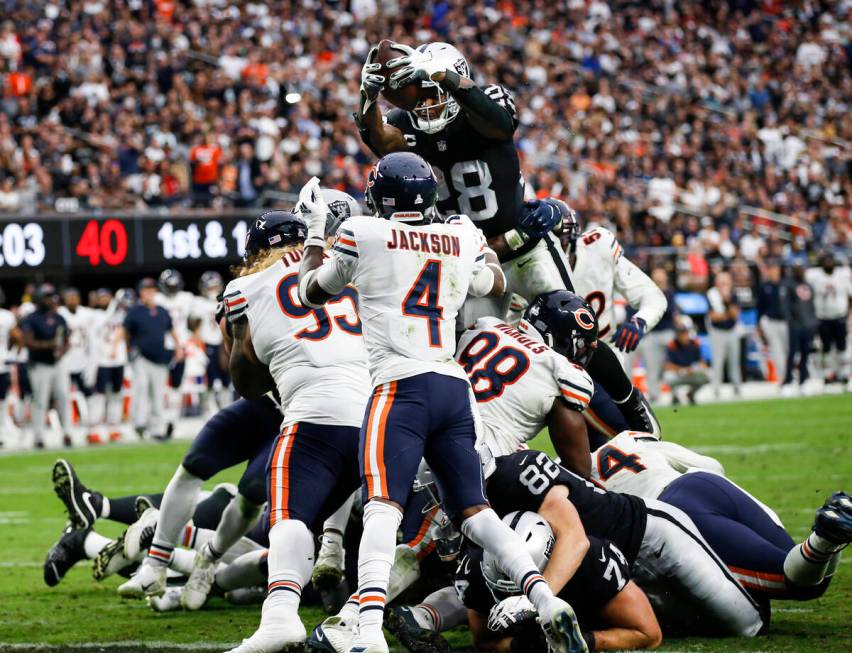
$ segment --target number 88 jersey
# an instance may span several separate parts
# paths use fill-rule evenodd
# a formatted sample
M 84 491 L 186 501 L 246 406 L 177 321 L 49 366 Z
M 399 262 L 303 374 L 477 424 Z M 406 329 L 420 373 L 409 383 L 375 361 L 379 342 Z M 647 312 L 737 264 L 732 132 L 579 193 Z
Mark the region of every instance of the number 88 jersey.
M 593 392 L 593 383 L 586 370 L 574 364 L 530 334 L 526 334 L 494 317 L 485 317 L 478 320 L 473 327 L 463 334 L 458 344 L 456 358 L 468 375 L 476 398 L 482 422 L 484 442 L 495 457 L 515 452 L 521 444 L 533 438 L 540 432 L 555 401 L 560 400 L 575 410 L 582 411 L 587 407 Z
M 298 272 L 303 252 L 298 249 L 282 253 L 281 260 L 261 271 L 232 280 L 225 289 L 224 298 L 228 320 L 232 322 L 247 316 L 254 350 L 260 362 L 268 366 L 281 398 L 285 426 L 300 421 L 331 425 L 360 427 L 371 387 L 361 324 L 357 311 L 358 295 L 353 288 L 347 287 L 322 308 L 312 309 L 302 305 L 298 297 Z

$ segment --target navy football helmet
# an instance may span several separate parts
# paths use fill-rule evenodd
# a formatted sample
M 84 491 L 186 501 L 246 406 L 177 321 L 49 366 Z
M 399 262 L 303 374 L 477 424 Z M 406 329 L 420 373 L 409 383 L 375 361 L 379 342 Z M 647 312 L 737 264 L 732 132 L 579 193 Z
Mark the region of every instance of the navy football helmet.
M 174 296 L 184 288 L 184 280 L 181 273 L 174 269 L 164 269 L 159 276 L 157 284 L 160 291 L 167 296 Z
M 558 290 L 538 295 L 530 304 L 524 314 L 524 319 L 542 335 L 546 344 L 573 362 L 584 367 L 589 363 L 597 346 L 598 332 L 598 321 L 596 315 L 587 302 L 577 295 L 567 290 Z M 522 321 L 521 330 L 525 327 Z
M 247 260 L 266 249 L 283 247 L 289 245 L 302 243 L 307 236 L 307 226 L 304 220 L 296 213 L 289 211 L 270 211 L 257 218 L 251 226 L 246 236 L 244 260 Z
M 437 199 L 438 183 L 431 166 L 420 156 L 411 152 L 395 152 L 382 157 L 369 174 L 365 194 L 368 207 L 378 217 L 401 222 L 430 222 L 437 217 L 435 206 Z

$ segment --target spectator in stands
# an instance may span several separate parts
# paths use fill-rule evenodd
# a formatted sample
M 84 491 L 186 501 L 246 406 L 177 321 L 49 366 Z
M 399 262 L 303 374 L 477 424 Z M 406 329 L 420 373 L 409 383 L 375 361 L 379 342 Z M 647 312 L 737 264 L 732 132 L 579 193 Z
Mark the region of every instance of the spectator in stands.
M 805 278 L 805 269 L 800 263 L 793 263 L 790 279 L 786 282 L 785 305 L 789 336 L 789 346 L 783 390 L 785 394 L 793 391 L 793 379 L 794 369 L 798 369 L 798 384 L 800 393 L 809 376 L 808 362 L 817 326 L 817 319 L 814 306 L 814 291 Z
M 776 377 L 780 383 L 786 378 L 786 366 L 790 337 L 788 327 L 788 318 L 786 302 L 786 295 L 788 288 L 783 279 L 782 267 L 778 260 L 771 260 L 760 270 L 763 278 L 758 290 L 757 297 L 757 307 L 759 319 L 758 327 L 760 335 L 768 347 L 770 359 L 773 363 Z
M 237 181 L 236 186 L 237 197 L 234 204 L 239 207 L 250 207 L 256 203 L 263 189 L 265 181 L 266 164 L 262 163 L 255 155 L 254 143 L 250 140 L 244 140 L 239 145 L 239 156 L 236 162 Z
M 710 337 L 712 356 L 712 377 L 715 393 L 718 399 L 726 365 L 729 380 L 733 385 L 734 394 L 739 395 L 741 380 L 740 357 L 740 343 L 738 330 L 740 309 L 733 291 L 733 283 L 729 272 L 720 272 L 715 276 L 714 285 L 706 292 L 709 308 L 707 316 L 707 327 Z
M 681 403 L 678 394 L 678 387 L 687 387 L 687 399 L 690 404 L 696 404 L 695 395 L 699 389 L 708 383 L 707 364 L 702 358 L 700 342 L 691 336 L 689 326 L 684 322 L 677 321 L 675 338 L 669 341 L 666 348 L 666 356 L 664 366 L 664 378 L 671 388 L 672 392 L 672 404 L 677 405 Z
M 677 311 L 674 295 L 669 286 L 668 275 L 665 269 L 661 267 L 652 269 L 651 278 L 664 293 L 667 301 L 667 309 L 654 329 L 643 337 L 638 348 L 645 366 L 649 401 L 654 402 L 659 401 L 660 391 L 660 383 L 663 371 L 663 366 L 666 356 L 667 346 L 674 336 L 674 322 Z
M 195 143 L 189 153 L 189 160 L 192 170 L 192 206 L 209 207 L 218 191 L 217 184 L 219 180 L 219 171 L 222 154 L 222 149 L 215 141 L 209 131 L 206 131 L 195 138 Z

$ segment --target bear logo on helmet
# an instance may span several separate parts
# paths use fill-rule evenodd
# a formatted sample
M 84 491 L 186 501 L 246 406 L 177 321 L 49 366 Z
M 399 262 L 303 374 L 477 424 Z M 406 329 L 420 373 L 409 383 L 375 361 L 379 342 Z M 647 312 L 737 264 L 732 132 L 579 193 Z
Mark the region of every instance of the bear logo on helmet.
M 573 314 L 579 326 L 586 330 L 592 330 L 595 325 L 594 317 L 588 309 L 582 307 L 573 311 Z

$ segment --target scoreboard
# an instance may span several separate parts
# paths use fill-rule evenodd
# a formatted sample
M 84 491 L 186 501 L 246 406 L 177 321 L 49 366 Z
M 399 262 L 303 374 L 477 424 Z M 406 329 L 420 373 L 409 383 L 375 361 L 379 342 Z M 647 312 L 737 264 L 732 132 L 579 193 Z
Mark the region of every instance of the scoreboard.
M 0 220 L 0 276 L 21 276 L 30 271 L 83 273 L 126 272 L 191 264 L 226 265 L 239 262 L 243 255 L 246 235 L 253 215 L 223 216 L 154 215 L 150 214 L 125 217 L 73 215 L 63 216 L 10 217 Z

